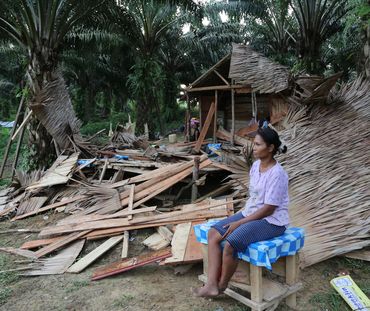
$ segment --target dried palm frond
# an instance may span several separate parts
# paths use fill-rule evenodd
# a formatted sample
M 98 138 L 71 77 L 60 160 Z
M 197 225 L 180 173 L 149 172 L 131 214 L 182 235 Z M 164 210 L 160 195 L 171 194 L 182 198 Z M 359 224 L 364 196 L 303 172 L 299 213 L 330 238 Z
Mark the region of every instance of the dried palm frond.
M 323 105 L 316 104 L 311 107 L 299 109 L 293 107 L 287 116 L 291 118 L 291 127 L 279 133 L 288 145 L 288 154 L 280 156 L 280 160 L 290 176 L 290 192 L 291 196 L 290 213 L 293 226 L 305 227 L 306 233 L 306 239 L 305 246 L 302 251 L 302 266 L 308 266 L 331 257 L 349 252 L 370 245 L 370 208 L 369 204 L 370 196 L 370 150 L 369 146 L 370 136 L 370 114 L 368 104 L 370 100 L 370 83 L 360 78 L 353 83 L 345 85 L 333 93 L 327 104 Z
M 289 88 L 290 73 L 288 68 L 280 64 L 274 62 L 247 46 L 239 44 L 233 44 L 232 56 L 231 58 L 229 78 L 234 79 L 236 84 L 251 85 L 253 91 L 263 93 L 277 93 Z
M 120 201 L 119 192 L 115 189 L 110 188 L 102 186 L 92 185 L 86 185 L 85 187 L 86 191 L 84 191 L 86 198 L 69 205 L 65 210 L 66 213 L 77 213 L 85 215 L 94 213 L 99 214 L 108 214 L 122 209 L 121 203 Z
M 32 184 L 38 182 L 44 173 L 44 171 L 42 170 L 36 170 L 29 173 L 22 171 L 16 171 L 14 178 L 12 182 L 12 186 L 17 189 L 22 188 L 20 189 L 25 189 Z

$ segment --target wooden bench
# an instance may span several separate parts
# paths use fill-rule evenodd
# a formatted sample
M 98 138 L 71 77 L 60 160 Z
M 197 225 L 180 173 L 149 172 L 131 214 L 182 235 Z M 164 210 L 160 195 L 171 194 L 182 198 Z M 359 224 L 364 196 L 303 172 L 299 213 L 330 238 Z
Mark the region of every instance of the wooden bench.
M 238 253 L 239 261 L 238 268 L 224 293 L 229 296 L 250 307 L 252 311 L 275 310 L 281 301 L 285 299 L 288 306 L 294 310 L 296 307 L 296 293 L 303 287 L 298 278 L 299 266 L 299 259 L 298 250 L 303 246 L 304 240 L 304 233 L 302 229 L 298 228 L 293 228 L 301 231 L 301 237 L 294 241 L 294 237 L 289 234 L 289 241 L 277 247 L 278 255 L 273 248 L 274 240 L 284 240 L 284 235 L 273 240 L 252 243 L 247 251 L 243 253 Z M 208 246 L 205 242 L 205 235 L 210 227 L 209 225 L 201 224 L 195 230 L 198 242 L 202 242 L 203 258 L 203 274 L 199 276 L 199 280 L 206 283 L 207 279 L 208 259 Z M 251 254 L 257 248 L 262 249 L 266 252 L 267 258 L 265 268 L 262 261 L 256 262 Z M 269 279 L 263 275 L 265 270 L 271 270 Z M 272 276 L 277 274 L 277 278 Z M 272 278 L 281 280 L 272 280 Z M 297 250 L 293 252 L 293 248 Z M 263 255 L 259 260 L 264 257 Z

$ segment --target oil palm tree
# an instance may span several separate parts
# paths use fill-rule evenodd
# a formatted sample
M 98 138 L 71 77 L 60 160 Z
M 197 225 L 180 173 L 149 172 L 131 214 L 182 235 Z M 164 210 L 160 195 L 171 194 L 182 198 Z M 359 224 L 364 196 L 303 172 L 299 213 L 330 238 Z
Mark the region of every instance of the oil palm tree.
M 98 1 L 71 0 L 19 0 L 6 3 L 2 2 L 0 10 L 0 29 L 6 33 L 11 40 L 22 47 L 27 58 L 27 74 L 30 93 L 29 106 L 35 118 L 31 121 L 29 142 L 32 150 L 31 157 L 34 161 L 33 166 L 38 167 L 46 166 L 51 152 L 51 137 L 55 140 L 60 149 L 69 148 L 73 145 L 83 147 L 83 143 L 79 134 L 79 122 L 75 115 L 69 95 L 63 78 L 59 69 L 59 57 L 65 37 L 72 28 L 87 14 L 96 8 Z
M 296 19 L 299 26 L 299 33 L 297 42 L 299 54 L 303 62 L 305 69 L 312 73 L 322 73 L 325 67 L 321 60 L 321 50 L 323 43 L 337 32 L 343 27 L 343 23 L 342 19 L 348 11 L 348 0 L 292 0 L 291 6 L 293 10 Z

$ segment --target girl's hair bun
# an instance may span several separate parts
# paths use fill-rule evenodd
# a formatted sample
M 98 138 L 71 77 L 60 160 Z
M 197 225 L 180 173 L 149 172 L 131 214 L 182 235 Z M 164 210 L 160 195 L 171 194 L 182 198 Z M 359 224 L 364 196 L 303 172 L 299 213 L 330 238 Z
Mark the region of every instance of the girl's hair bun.
M 282 144 L 281 144 L 278 150 L 279 153 L 285 154 L 287 151 L 287 146 Z

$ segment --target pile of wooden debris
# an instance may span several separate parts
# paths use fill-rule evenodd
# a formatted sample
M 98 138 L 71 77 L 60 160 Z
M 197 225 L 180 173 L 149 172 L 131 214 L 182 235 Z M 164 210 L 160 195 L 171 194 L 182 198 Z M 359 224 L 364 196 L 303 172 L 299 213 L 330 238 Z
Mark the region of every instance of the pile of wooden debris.
M 93 276 L 94 280 L 118 273 L 144 264 L 161 260 L 163 264 L 172 265 L 197 262 L 202 260 L 200 245 L 196 242 L 193 230 L 193 225 L 211 218 L 220 218 L 233 214 L 235 206 L 242 205 L 245 198 L 245 184 L 248 170 L 241 147 L 237 147 L 226 144 L 223 148 L 212 150 L 213 156 L 209 158 L 207 154 L 192 155 L 191 151 L 197 143 L 180 143 L 166 146 L 152 145 L 144 138 L 137 138 L 132 134 L 119 131 L 114 133 L 108 146 L 97 152 L 96 158 L 82 159 L 79 153 L 60 155 L 52 166 L 46 171 L 39 171 L 27 174 L 18 171 L 11 187 L 0 192 L 0 216 L 15 221 L 44 213 L 58 212 L 64 215 L 58 222 L 41 229 L 37 240 L 26 241 L 20 248 L 5 247 L 0 250 L 26 257 L 30 260 L 27 265 L 19 268 L 24 275 L 60 274 L 66 272 L 77 273 L 82 271 L 118 243 L 122 244 L 122 255 L 118 262 L 98 269 Z M 152 252 L 133 258 L 124 260 L 128 255 L 130 236 L 130 231 L 151 227 L 156 231 L 143 242 Z M 95 249 L 75 262 L 86 242 L 97 239 L 106 240 Z M 215 181 L 207 175 L 221 174 L 219 179 Z M 229 176 L 234 177 L 221 184 L 221 180 Z M 208 143 L 202 140 L 198 145 Z

